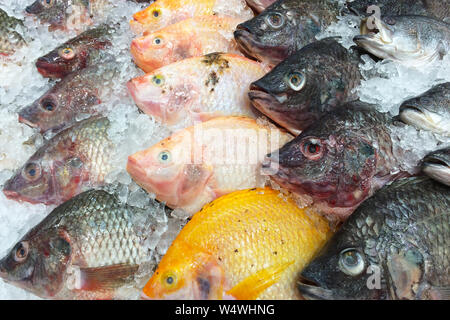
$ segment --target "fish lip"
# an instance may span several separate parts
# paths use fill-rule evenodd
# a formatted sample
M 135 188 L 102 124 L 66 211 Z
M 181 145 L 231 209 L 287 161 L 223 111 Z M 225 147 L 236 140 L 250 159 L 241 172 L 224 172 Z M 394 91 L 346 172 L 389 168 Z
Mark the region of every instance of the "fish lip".
M 14 200 L 18 200 L 20 196 L 18 192 L 13 190 L 9 190 L 5 188 L 4 187 L 3 192 L 8 199 Z
M 32 122 L 29 120 L 24 117 L 26 116 L 24 116 L 19 113 L 18 121 L 21 123 L 23 123 L 31 127 L 32 128 L 37 128 L 38 126 L 37 124 Z
M 61 78 L 64 76 L 64 72 L 60 70 L 58 66 L 51 63 L 42 58 L 39 58 L 36 62 L 35 64 L 38 71 L 43 77 L 50 78 Z
M 253 39 L 252 35 L 248 30 L 248 29 L 240 25 L 238 25 L 236 30 L 235 30 L 233 34 L 236 41 L 239 46 L 245 55 L 252 58 L 257 58 L 255 59 L 261 60 L 257 53 L 255 50 L 251 50 L 252 46 L 251 45 L 258 51 L 264 48 Z
M 318 286 L 306 284 L 300 282 L 296 285 L 301 295 L 305 298 L 309 300 L 332 300 L 337 298 L 333 296 L 333 295 L 332 291 Z

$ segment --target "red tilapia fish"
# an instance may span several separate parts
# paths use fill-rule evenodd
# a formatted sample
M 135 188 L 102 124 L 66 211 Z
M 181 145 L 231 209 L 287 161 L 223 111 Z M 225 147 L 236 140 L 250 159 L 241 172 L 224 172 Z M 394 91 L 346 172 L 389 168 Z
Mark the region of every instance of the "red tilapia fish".
M 244 21 L 253 17 L 253 13 L 244 0 L 158 0 L 145 9 L 135 14 L 130 22 L 131 27 L 137 34 L 145 31 L 152 32 L 159 30 L 170 25 L 192 17 L 209 15 L 235 17 Z
M 146 72 L 150 72 L 156 69 L 177 61 L 192 57 L 201 56 L 209 53 L 218 52 L 223 52 L 240 54 L 233 36 L 233 32 L 241 20 L 237 18 L 212 16 L 197 16 L 174 24 L 162 29 L 133 40 L 131 46 L 131 52 L 137 65 Z
M 145 210 L 120 203 L 114 195 L 101 190 L 92 190 L 83 193 L 66 202 L 55 209 L 42 221 L 28 232 L 0 261 L 0 279 L 31 292 L 42 298 L 55 299 L 125 299 L 138 298 L 140 289 L 143 285 L 139 285 L 139 279 L 147 280 L 152 274 L 152 267 L 160 258 L 146 245 L 145 238 L 159 236 L 153 231 L 161 229 L 159 218 L 167 214 L 164 207 L 153 200 Z M 137 271 L 143 263 L 148 264 L 147 271 Z M 176 219 L 168 215 L 169 223 Z
M 127 171 L 137 183 L 150 193 L 155 193 L 158 200 L 166 202 L 170 208 L 180 208 L 192 214 L 201 209 L 203 205 L 225 194 L 238 190 L 264 186 L 266 179 L 260 172 L 260 164 L 267 152 L 274 151 L 289 141 L 292 137 L 276 128 L 272 128 L 256 122 L 256 120 L 246 117 L 219 117 L 182 130 L 146 150 L 141 151 L 128 157 Z
M 271 178 L 290 191 L 300 195 L 309 195 L 322 211 L 343 220 L 347 218 L 359 204 L 388 182 L 410 174 L 401 168 L 405 160 L 400 153 L 394 154 L 393 147 L 395 142 L 391 132 L 392 119 L 386 114 L 377 112 L 373 106 L 355 102 L 346 104 L 334 112 L 330 113 L 314 124 L 280 149 L 274 154 L 269 155 L 264 164 L 264 168 L 273 168 Z
M 248 96 L 249 84 L 265 75 L 265 68 L 259 63 L 239 55 L 220 53 L 213 53 L 200 57 L 196 57 L 183 60 L 158 69 L 141 77 L 135 78 L 128 83 L 128 88 L 138 107 L 147 114 L 154 117 L 162 123 L 174 129 L 184 128 L 200 121 L 205 121 L 218 116 L 229 116 L 236 115 L 255 116 L 254 111 Z
M 32 203 L 59 204 L 90 188 L 102 185 L 105 177 L 111 169 L 110 164 L 110 158 L 113 153 L 113 143 L 108 139 L 107 132 L 109 125 L 109 119 L 102 117 L 94 117 L 82 121 L 56 135 L 43 146 L 17 171 L 15 175 L 6 182 L 3 191 L 8 198 L 20 201 L 26 201 Z

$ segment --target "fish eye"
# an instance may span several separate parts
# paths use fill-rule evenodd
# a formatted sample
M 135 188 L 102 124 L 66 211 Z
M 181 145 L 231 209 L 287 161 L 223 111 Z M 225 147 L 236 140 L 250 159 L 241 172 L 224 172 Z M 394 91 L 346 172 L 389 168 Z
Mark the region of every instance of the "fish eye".
M 359 251 L 353 248 L 343 250 L 340 254 L 339 263 L 339 267 L 341 271 L 348 275 L 352 276 L 356 276 L 362 273 L 364 269 L 365 265 L 364 259 Z
M 304 86 L 306 82 L 306 80 L 303 74 L 298 72 L 292 72 L 294 73 L 290 73 L 287 78 L 287 83 L 291 89 L 295 90 L 293 91 L 298 91 L 302 89 Z
M 321 158 L 323 154 L 323 147 L 319 139 L 314 139 L 310 138 L 305 140 L 302 144 L 301 150 L 304 156 L 309 159 L 312 160 L 317 160 Z
M 167 164 L 171 162 L 171 154 L 170 152 L 166 150 L 167 151 L 163 151 L 158 154 L 158 158 L 159 162 L 163 164 Z
M 15 251 L 14 260 L 17 262 L 22 262 L 27 258 L 29 250 L 29 245 L 28 241 L 21 241 L 17 246 Z
M 152 81 L 155 85 L 160 86 L 164 84 L 164 77 L 160 75 L 155 75 L 152 79 Z
M 153 41 L 153 44 L 158 45 L 162 44 L 162 39 L 159 37 L 155 37 Z
M 278 29 L 283 26 L 285 18 L 279 13 L 274 13 L 270 15 L 266 18 L 266 20 L 267 24 L 271 27 L 275 29 Z
M 50 100 L 44 100 L 41 102 L 41 106 L 43 110 L 49 112 L 53 112 L 56 108 L 56 106 L 54 102 Z
M 158 18 L 161 16 L 161 11 L 158 9 L 154 9 L 152 13 L 153 17 Z
M 41 175 L 41 169 L 39 165 L 35 163 L 30 163 L 26 165 L 22 173 L 22 174 L 26 179 L 30 181 L 34 181 L 40 177 Z
M 75 53 L 73 49 L 69 47 L 65 47 L 67 48 L 64 48 L 59 51 L 59 55 L 65 60 L 70 60 L 74 58 L 75 57 Z
M 166 287 L 167 286 L 171 287 L 176 284 L 177 280 L 177 278 L 175 274 L 171 272 L 165 274 L 163 278 L 163 283 Z
M 41 0 L 41 4 L 45 7 L 49 7 L 53 6 L 55 0 Z

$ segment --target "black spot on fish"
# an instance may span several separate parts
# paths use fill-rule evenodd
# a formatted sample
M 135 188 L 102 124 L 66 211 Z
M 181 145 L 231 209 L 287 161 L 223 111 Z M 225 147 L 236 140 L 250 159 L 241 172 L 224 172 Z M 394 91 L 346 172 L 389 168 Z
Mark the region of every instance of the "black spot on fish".
M 273 254 L 276 255 L 277 255 L 277 251 L 274 251 Z
M 237 253 L 239 252 L 238 249 L 235 249 L 234 252 Z
M 219 68 L 217 70 L 220 75 L 222 73 L 224 69 L 228 69 L 230 67 L 229 65 L 229 61 L 223 58 L 221 53 L 212 53 L 204 56 L 202 62 L 209 66 L 215 65 Z
M 208 76 L 207 80 L 205 81 L 205 85 L 207 86 L 212 85 L 210 86 L 215 86 L 219 81 L 219 77 L 218 77 L 216 72 L 215 71 L 211 71 Z M 215 88 L 210 89 L 213 91 L 214 89 Z

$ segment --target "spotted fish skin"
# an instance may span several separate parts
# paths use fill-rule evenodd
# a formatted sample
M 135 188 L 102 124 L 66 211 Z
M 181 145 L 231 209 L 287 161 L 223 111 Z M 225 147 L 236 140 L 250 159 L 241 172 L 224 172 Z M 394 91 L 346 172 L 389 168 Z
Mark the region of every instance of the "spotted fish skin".
M 108 137 L 109 120 L 105 117 L 96 116 L 77 123 L 73 126 L 60 132 L 39 149 L 5 184 L 3 191 L 7 197 L 19 201 L 25 201 L 33 203 L 60 204 L 76 195 L 93 187 L 103 185 L 105 177 L 112 169 L 110 163 L 111 157 L 114 152 L 114 146 Z
M 5 55 L 5 56 L 13 54 L 15 50 L 25 45 L 26 43 L 23 37 L 15 30 L 18 28 L 23 27 L 23 22 L 17 18 L 11 17 L 4 11 L 0 8 L 0 55 Z
M 0 262 L 0 277 L 6 281 L 30 291 L 43 298 L 60 299 L 112 299 L 129 298 L 129 296 L 122 296 L 119 289 L 124 286 L 132 288 L 137 286 L 137 268 L 144 262 L 156 263 L 153 254 L 145 246 L 145 241 L 159 225 L 158 216 L 162 217 L 167 213 L 165 207 L 153 200 L 146 209 L 133 207 L 119 202 L 115 195 L 102 190 L 92 190 L 80 194 L 56 208 L 41 222 L 29 231 Z M 21 260 L 17 257 L 21 253 Z

